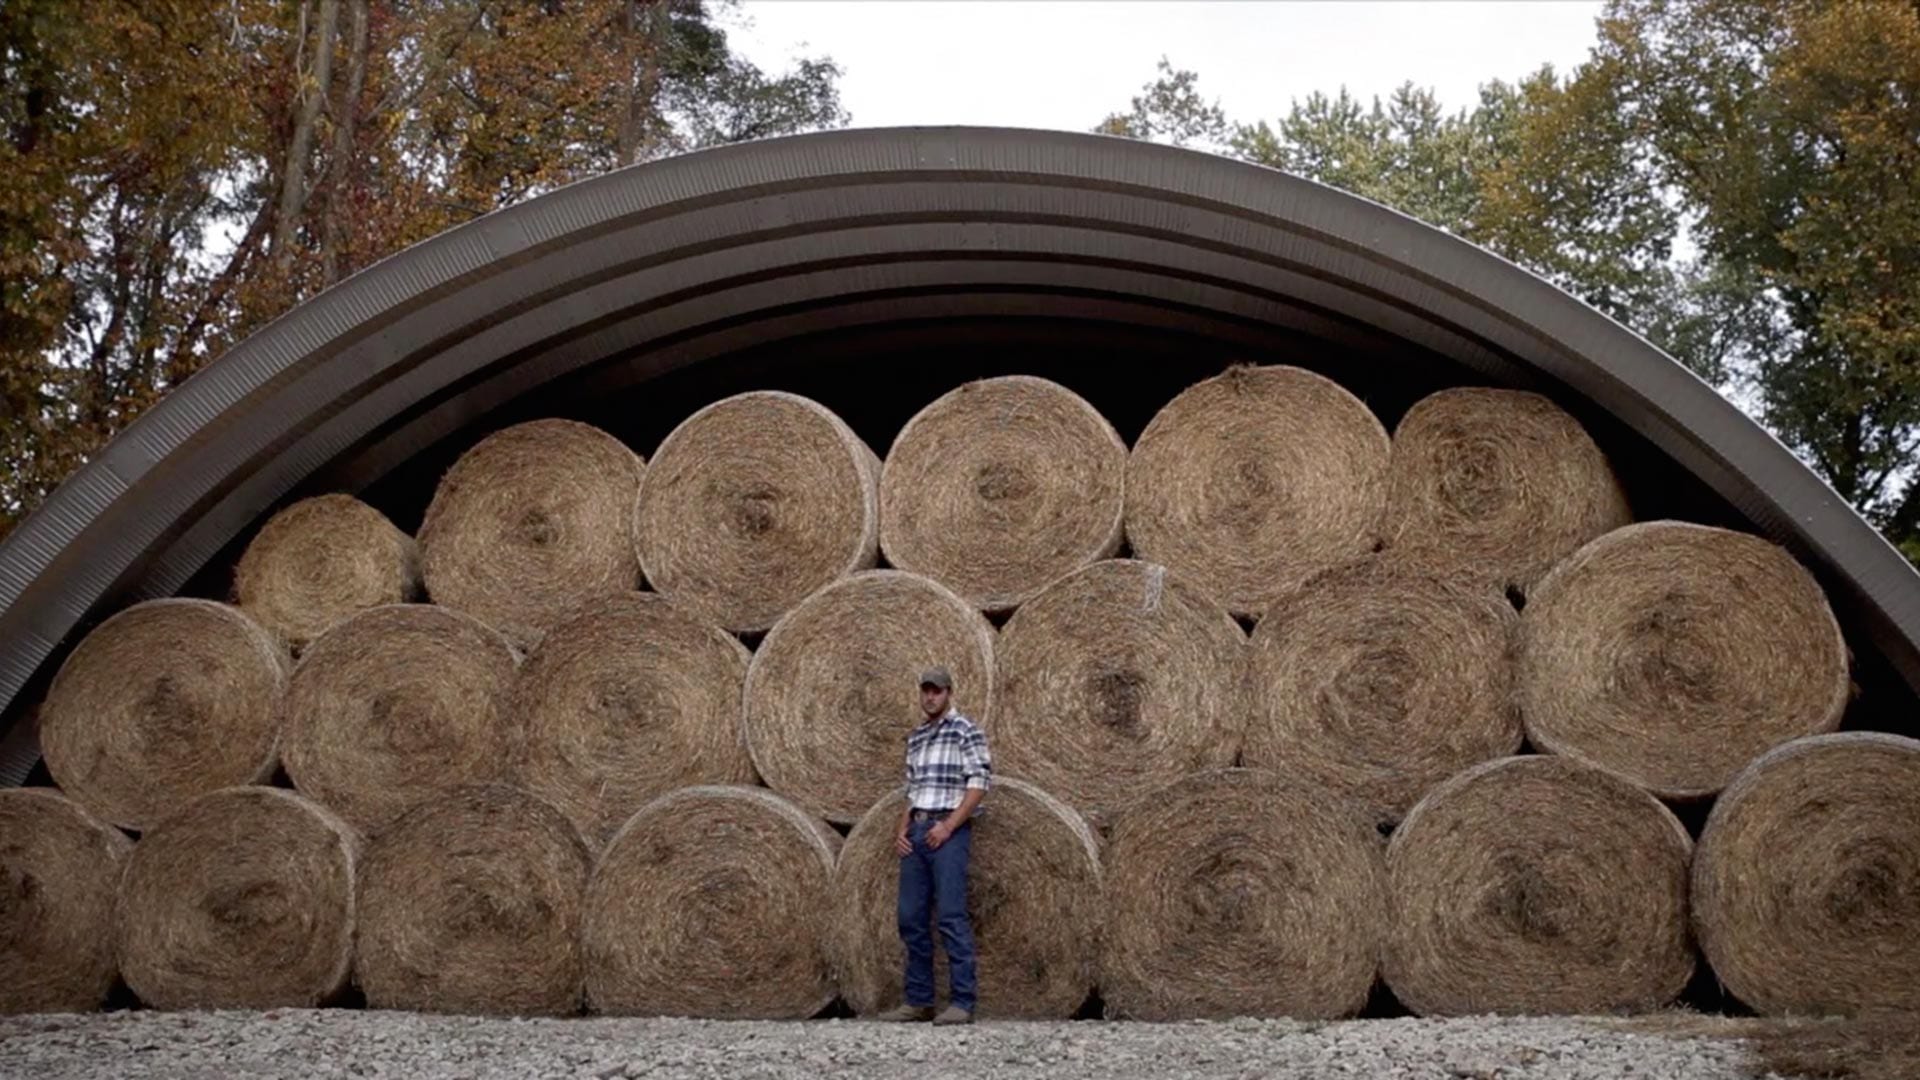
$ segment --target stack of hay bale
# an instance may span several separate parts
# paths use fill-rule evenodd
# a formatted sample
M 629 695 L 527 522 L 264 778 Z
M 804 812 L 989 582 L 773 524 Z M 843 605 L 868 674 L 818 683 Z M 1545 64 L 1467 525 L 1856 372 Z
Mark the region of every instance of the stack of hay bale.
M 1508 390 L 1444 390 L 1413 407 L 1392 433 L 1337 383 L 1295 367 L 1236 368 L 1183 391 L 1128 448 L 1099 412 L 1061 385 L 1020 375 L 966 384 L 928 405 L 898 435 L 885 462 L 829 410 L 788 393 L 750 392 L 702 408 L 644 459 L 601 430 L 559 419 L 514 426 L 478 442 L 443 477 L 416 540 L 344 494 L 296 502 L 262 527 L 236 568 L 234 605 L 183 599 L 141 603 L 102 623 L 66 660 L 39 714 L 52 789 L 0 792 L 0 1011 L 96 1008 L 118 978 L 151 1007 L 271 1007 L 338 1002 L 353 985 L 373 1007 L 508 1014 L 614 1013 L 806 1018 L 839 998 L 861 1014 L 900 1000 L 892 845 L 903 739 L 916 714 L 915 673 L 942 664 L 957 674 L 957 705 L 988 730 L 998 778 L 976 839 L 970 900 L 981 957 L 983 1016 L 1068 1017 L 1097 989 L 1110 1017 L 1349 1016 L 1383 983 L 1420 1014 L 1632 1011 L 1671 1003 L 1704 959 L 1736 998 L 1767 1013 L 1920 1006 L 1920 742 L 1874 733 L 1834 734 L 1850 696 L 1847 649 L 1817 582 L 1781 549 L 1752 536 L 1678 522 L 1635 523 L 1604 457 L 1578 423 L 1541 396 Z M 1717 799 L 1696 842 L 1671 807 Z

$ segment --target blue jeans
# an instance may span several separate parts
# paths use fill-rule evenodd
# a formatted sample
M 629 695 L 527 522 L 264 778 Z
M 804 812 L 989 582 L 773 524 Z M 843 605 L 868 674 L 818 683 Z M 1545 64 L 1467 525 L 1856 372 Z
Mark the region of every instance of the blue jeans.
M 906 950 L 904 987 L 906 1003 L 919 1008 L 934 1004 L 933 935 L 930 923 L 937 925 L 948 960 L 951 1005 L 973 1012 L 977 995 L 974 943 L 966 906 L 967 874 L 971 835 L 970 824 L 964 825 L 936 850 L 929 850 L 924 840 L 936 820 L 914 820 L 908 825 L 913 854 L 901 857 L 898 899 L 898 929 Z

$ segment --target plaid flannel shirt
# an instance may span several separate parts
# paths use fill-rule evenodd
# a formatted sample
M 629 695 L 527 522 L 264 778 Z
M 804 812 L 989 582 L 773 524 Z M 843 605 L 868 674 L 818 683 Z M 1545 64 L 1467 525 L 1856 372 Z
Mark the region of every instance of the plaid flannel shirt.
M 908 735 L 905 761 L 908 800 L 913 808 L 927 810 L 948 810 L 958 807 L 968 789 L 988 790 L 991 785 L 991 761 L 985 736 L 970 719 L 950 708 L 939 720 L 919 725 Z

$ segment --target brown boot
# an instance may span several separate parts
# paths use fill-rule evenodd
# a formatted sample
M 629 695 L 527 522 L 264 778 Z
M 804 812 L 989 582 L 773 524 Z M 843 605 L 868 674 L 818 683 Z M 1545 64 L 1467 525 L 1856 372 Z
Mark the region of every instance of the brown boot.
M 950 1006 L 933 1018 L 932 1023 L 936 1026 L 946 1026 L 971 1024 L 973 1020 L 971 1012 L 954 1006 Z
M 933 1019 L 935 1011 L 932 1006 L 915 1006 L 903 1004 L 873 1016 L 871 1019 L 880 1022 L 923 1022 Z

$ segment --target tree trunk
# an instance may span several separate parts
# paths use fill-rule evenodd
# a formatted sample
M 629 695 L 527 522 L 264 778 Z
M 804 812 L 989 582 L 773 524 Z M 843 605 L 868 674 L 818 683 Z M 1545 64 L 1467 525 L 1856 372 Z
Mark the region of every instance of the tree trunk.
M 346 85 L 337 115 L 322 243 L 323 285 L 329 286 L 339 279 L 341 248 L 344 243 L 348 195 L 357 177 L 354 152 L 359 103 L 366 77 L 368 41 L 368 0 L 348 0 L 350 12 L 350 39 Z
M 654 125 L 661 72 L 660 53 L 669 17 L 665 4 L 659 0 L 627 0 L 622 48 L 626 60 L 625 73 L 629 81 L 627 107 L 617 133 L 618 165 L 625 166 L 635 164 L 650 155 L 655 146 Z
M 320 0 L 319 18 L 313 33 L 313 68 L 310 85 L 299 60 L 304 44 L 304 37 L 296 50 L 295 76 L 298 81 L 298 107 L 283 169 L 275 222 L 270 249 L 277 264 L 284 266 L 291 258 L 291 242 L 308 197 L 306 177 L 315 128 L 328 95 L 338 20 L 338 0 Z M 306 9 L 303 4 L 302 21 L 304 26 Z

